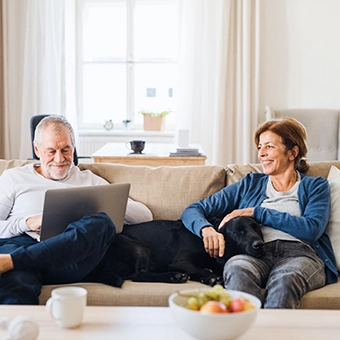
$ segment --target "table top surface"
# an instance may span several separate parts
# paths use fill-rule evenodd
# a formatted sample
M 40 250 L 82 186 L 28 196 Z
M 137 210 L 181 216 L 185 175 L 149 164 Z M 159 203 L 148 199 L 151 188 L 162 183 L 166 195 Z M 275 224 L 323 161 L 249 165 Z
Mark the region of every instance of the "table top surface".
M 28 316 L 39 325 L 39 335 L 38 340 L 65 340 L 69 339 L 76 340 L 110 339 L 129 340 L 143 339 L 154 340 L 193 340 L 193 338 L 178 328 L 171 314 L 171 310 L 167 307 L 86 307 L 83 324 L 79 327 L 72 329 L 62 329 L 49 317 L 44 306 L 13 306 L 1 305 L 0 310 L 0 317 L 8 317 L 12 318 L 19 314 Z M 322 339 L 335 340 L 340 339 L 340 310 L 260 310 L 256 320 L 252 328 L 237 340 L 262 340 L 266 339 L 277 340 L 318 340 Z M 9 333 L 4 330 L 0 330 L 0 338 Z
M 92 157 L 135 157 L 139 158 L 158 157 L 160 158 L 165 157 L 169 157 L 170 152 L 175 152 L 178 146 L 176 144 L 158 143 L 145 143 L 145 148 L 141 154 L 137 154 L 132 152 L 129 148 L 129 142 L 127 143 L 107 143 L 93 154 Z M 198 144 L 190 144 L 187 148 L 193 148 L 198 149 L 201 154 L 202 155 L 198 157 L 205 157 L 204 149 Z

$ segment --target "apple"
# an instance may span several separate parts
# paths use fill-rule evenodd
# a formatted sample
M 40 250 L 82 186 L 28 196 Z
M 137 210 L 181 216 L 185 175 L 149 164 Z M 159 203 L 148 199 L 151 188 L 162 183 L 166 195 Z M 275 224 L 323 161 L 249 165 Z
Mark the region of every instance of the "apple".
M 233 312 L 240 312 L 245 310 L 245 302 L 243 298 L 234 298 L 236 299 L 232 300 L 230 307 L 230 311 Z
M 222 303 L 218 301 L 214 301 L 212 300 L 203 304 L 200 309 L 200 312 L 208 314 L 211 313 L 227 313 L 228 311 L 226 306 Z

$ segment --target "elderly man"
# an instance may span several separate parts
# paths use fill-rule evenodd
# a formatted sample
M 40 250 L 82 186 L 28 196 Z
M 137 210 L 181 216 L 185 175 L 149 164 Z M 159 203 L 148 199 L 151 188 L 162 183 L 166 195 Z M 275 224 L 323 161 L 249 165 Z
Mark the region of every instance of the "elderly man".
M 116 232 L 115 227 L 110 218 L 104 213 L 87 216 L 74 223 L 70 224 L 63 233 L 45 241 L 38 242 L 24 233 L 30 230 L 39 230 L 41 225 L 44 194 L 47 189 L 108 184 L 105 180 L 87 170 L 82 171 L 72 163 L 74 148 L 74 133 L 71 125 L 61 116 L 51 116 L 44 118 L 38 125 L 35 132 L 34 146 L 35 151 L 40 160 L 40 164 L 32 164 L 4 171 L 0 180 L 0 304 L 38 304 L 38 299 L 43 284 L 62 284 L 80 281 L 97 265 L 104 255 Z M 142 204 L 129 199 L 125 219 L 127 223 L 135 223 L 147 221 L 152 219 L 152 215 L 149 209 Z

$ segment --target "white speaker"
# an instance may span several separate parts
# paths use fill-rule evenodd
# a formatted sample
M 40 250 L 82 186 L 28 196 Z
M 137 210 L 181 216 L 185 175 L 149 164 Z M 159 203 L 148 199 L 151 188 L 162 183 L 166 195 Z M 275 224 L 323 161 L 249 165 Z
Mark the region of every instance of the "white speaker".
M 189 145 L 189 130 L 187 129 L 179 129 L 177 135 L 177 141 L 178 147 L 188 147 Z

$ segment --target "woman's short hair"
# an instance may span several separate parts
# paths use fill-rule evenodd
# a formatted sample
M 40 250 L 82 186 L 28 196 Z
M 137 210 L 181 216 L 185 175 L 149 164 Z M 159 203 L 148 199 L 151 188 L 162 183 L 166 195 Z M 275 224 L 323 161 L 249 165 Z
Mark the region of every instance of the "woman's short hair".
M 295 169 L 303 173 L 307 172 L 309 165 L 307 161 L 306 156 L 308 151 L 307 142 L 307 133 L 305 127 L 300 122 L 295 119 L 291 117 L 286 117 L 270 120 L 265 122 L 258 127 L 254 134 L 254 140 L 256 147 L 258 146 L 260 137 L 261 134 L 267 131 L 271 131 L 281 137 L 282 142 L 285 146 L 286 150 L 292 150 L 294 146 L 298 146 L 299 152 L 295 159 Z
M 57 131 L 61 129 L 61 127 L 66 127 L 69 133 L 71 141 L 73 148 L 75 145 L 75 138 L 74 131 L 71 125 L 66 119 L 66 118 L 60 115 L 50 115 L 45 117 L 40 121 L 36 127 L 34 137 L 34 144 L 38 147 L 40 146 L 42 142 L 42 138 L 43 130 L 44 130 L 46 126 L 51 124 L 55 125 L 55 128 Z

